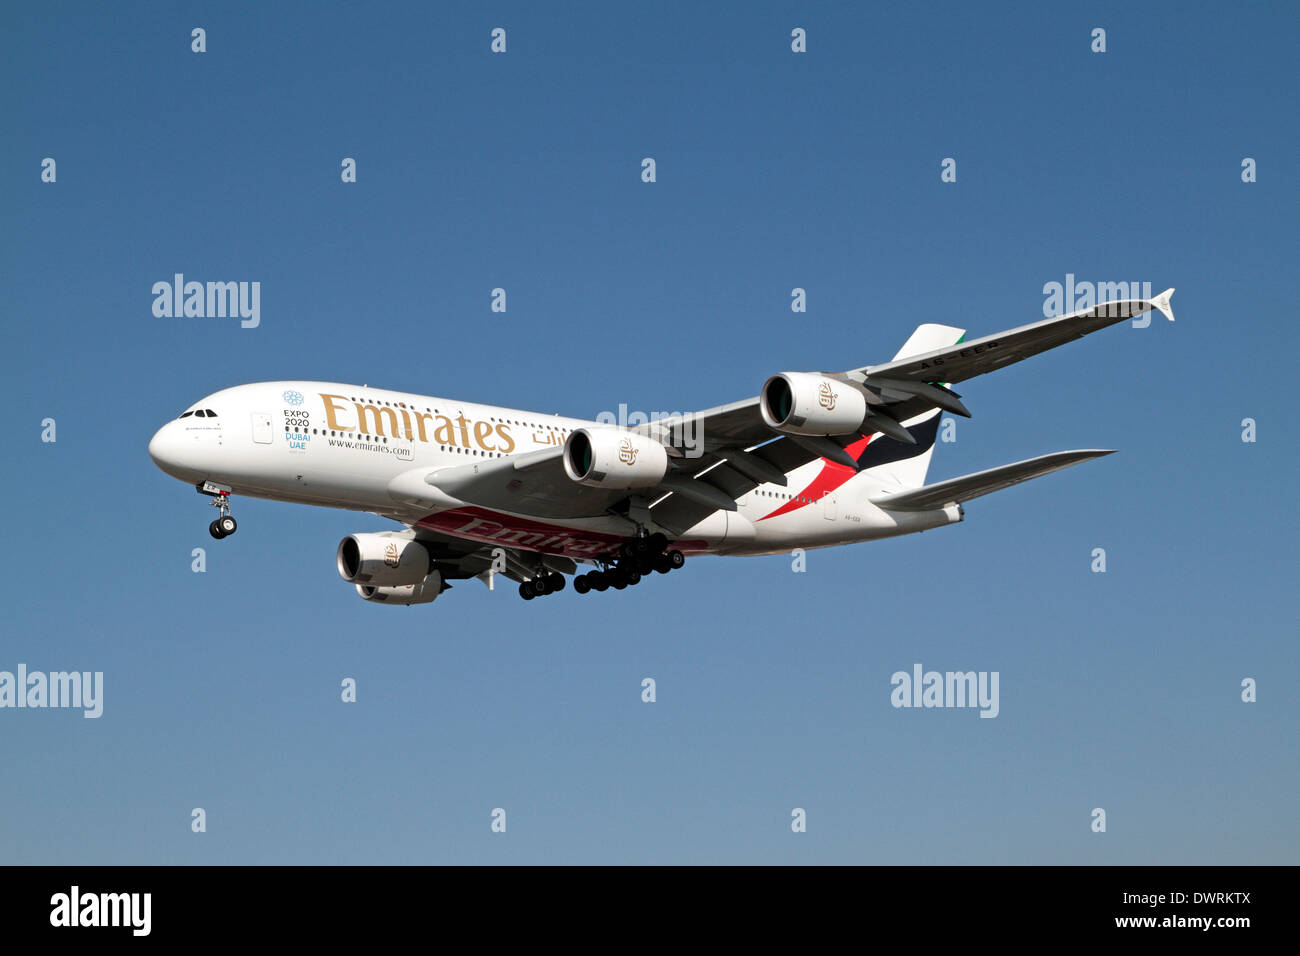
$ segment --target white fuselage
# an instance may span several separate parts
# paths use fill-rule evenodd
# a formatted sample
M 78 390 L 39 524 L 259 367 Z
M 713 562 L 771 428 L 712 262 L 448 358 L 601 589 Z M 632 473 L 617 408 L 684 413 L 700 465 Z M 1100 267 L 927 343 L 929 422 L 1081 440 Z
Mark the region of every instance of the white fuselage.
M 231 488 L 233 494 L 382 514 L 399 521 L 459 538 L 580 559 L 597 557 L 634 533 L 634 525 L 617 515 L 544 519 L 483 508 L 441 494 L 432 506 L 415 507 L 393 496 L 389 484 L 402 473 L 470 464 L 560 446 L 576 427 L 612 427 L 595 422 L 362 386 L 320 382 L 288 381 L 245 385 L 219 391 L 195 403 L 185 415 L 164 425 L 148 445 L 152 459 L 168 475 L 196 485 L 208 481 Z M 763 484 L 738 499 L 736 512 L 718 511 L 676 538 L 678 548 L 689 553 L 766 554 L 849 543 L 920 531 L 961 520 L 958 507 L 922 512 L 888 512 L 871 503 L 871 498 L 900 489 L 887 473 L 855 472 L 820 458 L 789 473 L 786 486 Z

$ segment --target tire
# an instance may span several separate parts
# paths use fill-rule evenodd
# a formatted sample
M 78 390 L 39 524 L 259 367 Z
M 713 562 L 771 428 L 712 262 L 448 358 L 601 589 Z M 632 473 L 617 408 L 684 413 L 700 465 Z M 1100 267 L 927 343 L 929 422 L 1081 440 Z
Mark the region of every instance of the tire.
M 638 557 L 647 554 L 651 550 L 651 546 L 649 542 L 648 538 L 639 536 L 633 540 L 631 550 L 633 555 Z
M 681 551 L 675 549 L 667 553 L 667 557 L 669 561 L 671 569 L 676 570 L 684 566 L 685 562 L 685 557 Z
M 232 535 L 237 529 L 237 522 L 233 517 L 228 515 L 217 518 L 217 524 L 222 533 L 222 537 Z
M 529 582 L 520 583 L 519 590 L 520 595 L 525 601 L 532 600 L 534 596 L 529 586 Z
M 574 590 L 579 594 L 587 594 L 591 588 L 586 574 L 574 578 Z
M 643 576 L 637 571 L 633 570 L 627 573 L 626 578 L 627 584 L 630 586 L 634 586 L 640 582 Z
M 654 566 L 654 570 L 661 574 L 667 574 L 672 570 L 672 566 L 670 560 L 667 555 L 661 554 L 655 559 Z
M 592 572 L 592 585 L 593 589 L 599 592 L 604 592 L 610 586 L 608 576 L 603 572 Z
M 649 542 L 652 553 L 661 554 L 667 549 L 669 542 L 667 536 L 660 532 L 656 532 L 649 537 Z
M 649 554 L 643 556 L 636 562 L 635 571 L 643 577 L 653 572 L 655 557 Z
M 536 577 L 527 582 L 527 587 L 530 593 L 535 597 L 543 596 L 548 593 L 546 588 L 547 582 L 544 577 Z
M 217 520 L 213 520 L 209 526 L 209 531 L 212 537 L 219 540 L 226 536 L 220 531 Z
M 552 581 L 552 585 L 550 593 L 554 593 L 562 591 L 565 589 L 567 580 L 563 574 L 553 574 L 551 577 Z

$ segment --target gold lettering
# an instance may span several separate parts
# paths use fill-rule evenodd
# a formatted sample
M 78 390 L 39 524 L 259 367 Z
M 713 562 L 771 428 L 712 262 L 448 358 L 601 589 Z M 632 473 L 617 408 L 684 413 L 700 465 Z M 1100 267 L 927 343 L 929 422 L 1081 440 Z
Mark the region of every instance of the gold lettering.
M 418 413 L 417 411 L 416 416 L 418 429 L 421 443 L 429 440 L 426 433 L 425 426 L 425 419 L 432 419 L 432 415 L 428 413 Z
M 461 438 L 461 444 L 465 447 L 469 447 L 470 442 L 467 431 L 467 426 L 468 422 L 461 411 L 456 420 L 459 425 L 459 429 Z
M 395 438 L 398 434 L 397 416 L 392 408 L 383 408 L 373 405 L 363 405 L 357 402 L 354 407 L 356 408 L 359 422 L 358 427 L 363 434 L 371 434 L 381 437 L 385 435 L 380 417 L 385 414 L 389 417 L 391 427 L 391 433 Z M 374 429 L 367 428 L 367 412 L 373 413 Z
M 335 408 L 334 401 L 343 402 L 346 400 L 341 396 L 331 395 L 319 393 L 324 402 L 327 424 L 330 429 L 341 431 L 354 431 L 353 427 L 339 423 L 336 418 L 336 412 L 340 410 Z
M 496 431 L 503 441 L 508 442 L 508 447 L 498 449 L 503 453 L 508 454 L 514 450 L 515 446 L 515 442 L 509 433 L 508 428 L 505 424 L 497 424 Z
M 408 441 L 412 441 L 414 436 L 412 431 L 410 419 L 408 412 L 403 408 L 400 413 L 403 421 L 405 437 Z
M 454 436 L 454 431 L 451 420 L 447 416 L 438 415 L 438 419 L 441 423 L 435 431 L 435 439 L 439 444 L 455 446 L 456 442 Z
M 484 421 L 477 421 L 474 425 L 474 437 L 479 447 L 487 451 L 494 451 L 493 447 L 486 443 L 486 439 L 492 434 L 493 430 L 491 423 Z

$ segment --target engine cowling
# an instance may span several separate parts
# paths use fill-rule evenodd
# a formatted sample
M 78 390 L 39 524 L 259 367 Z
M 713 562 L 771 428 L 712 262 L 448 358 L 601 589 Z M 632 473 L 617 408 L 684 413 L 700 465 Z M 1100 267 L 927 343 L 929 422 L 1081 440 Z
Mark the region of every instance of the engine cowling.
M 413 538 L 390 534 L 362 533 L 347 536 L 339 544 L 336 557 L 338 572 L 346 582 L 382 589 L 419 585 L 430 573 L 430 557 L 426 548 Z
M 359 595 L 366 601 L 397 605 L 408 605 L 432 603 L 442 591 L 443 581 L 440 572 L 435 570 L 419 583 L 412 585 L 385 587 L 357 584 L 356 588 Z
M 814 436 L 833 436 L 853 433 L 862 425 L 867 413 L 867 402 L 864 394 L 847 383 L 813 373 L 787 372 L 772 376 L 764 385 L 760 395 L 760 410 L 765 423 L 777 431 Z
M 569 479 L 584 485 L 619 489 L 653 487 L 663 479 L 668 470 L 668 456 L 664 445 L 651 438 L 616 428 L 596 429 L 579 428 L 569 435 L 563 450 L 563 464 Z

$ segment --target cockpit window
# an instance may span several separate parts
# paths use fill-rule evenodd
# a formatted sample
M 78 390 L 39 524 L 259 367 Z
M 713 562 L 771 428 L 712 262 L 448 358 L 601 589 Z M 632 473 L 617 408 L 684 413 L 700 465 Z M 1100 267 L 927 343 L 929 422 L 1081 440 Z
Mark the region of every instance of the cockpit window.
M 182 413 L 179 418 L 183 419 L 192 415 L 196 413 L 193 410 Z
M 217 413 L 210 409 L 206 410 L 207 417 L 212 418 L 217 417 Z

